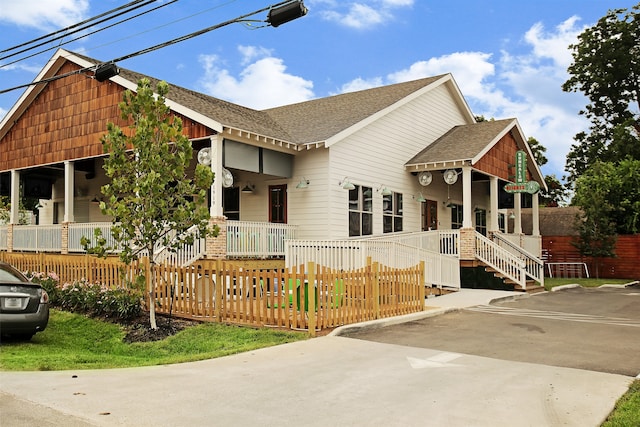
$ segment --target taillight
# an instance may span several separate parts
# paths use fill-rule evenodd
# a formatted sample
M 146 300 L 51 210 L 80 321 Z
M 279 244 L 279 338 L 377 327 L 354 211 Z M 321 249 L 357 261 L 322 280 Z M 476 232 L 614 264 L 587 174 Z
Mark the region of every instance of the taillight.
M 49 297 L 47 292 L 43 289 L 41 291 L 40 302 L 41 304 L 45 304 L 49 302 Z

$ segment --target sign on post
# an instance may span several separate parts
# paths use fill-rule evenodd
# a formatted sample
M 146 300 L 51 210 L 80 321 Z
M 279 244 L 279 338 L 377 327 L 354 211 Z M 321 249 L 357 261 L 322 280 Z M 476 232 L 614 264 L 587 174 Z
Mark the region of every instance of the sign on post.
M 516 182 L 507 184 L 504 186 L 504 190 L 509 193 L 525 193 L 535 194 L 540 190 L 540 186 L 538 182 L 534 181 L 526 181 L 527 161 L 527 157 L 526 152 L 522 150 L 517 150 L 515 158 L 515 165 L 516 169 L 515 174 Z

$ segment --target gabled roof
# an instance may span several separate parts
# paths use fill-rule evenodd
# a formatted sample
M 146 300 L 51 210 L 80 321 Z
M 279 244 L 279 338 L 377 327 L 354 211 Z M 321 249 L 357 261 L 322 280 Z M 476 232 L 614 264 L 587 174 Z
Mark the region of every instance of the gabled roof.
M 451 75 L 447 74 L 438 76 L 332 96 L 265 110 L 254 110 L 172 84 L 166 103 L 171 109 L 218 132 L 226 128 L 274 139 L 303 149 L 304 144 L 329 145 L 390 111 L 441 84 L 448 84 L 464 114 L 472 121 L 473 116 Z M 35 80 L 53 77 L 66 61 L 74 62 L 85 70 L 102 63 L 98 60 L 60 48 Z M 0 136 L 4 134 L 46 84 L 38 84 L 30 87 L 1 123 Z M 137 88 L 137 81 L 142 78 L 148 78 L 154 86 L 159 80 L 150 76 L 122 68 L 119 74 L 109 79 L 134 92 Z
M 525 150 L 529 158 L 534 158 L 516 118 L 499 120 L 493 120 L 464 125 L 455 126 L 404 164 L 406 168 L 420 166 L 437 168 L 438 164 L 460 164 L 469 163 L 474 166 L 506 133 L 512 132 L 519 149 Z M 544 181 L 541 171 L 535 162 L 529 162 L 528 165 L 537 182 L 544 186 Z

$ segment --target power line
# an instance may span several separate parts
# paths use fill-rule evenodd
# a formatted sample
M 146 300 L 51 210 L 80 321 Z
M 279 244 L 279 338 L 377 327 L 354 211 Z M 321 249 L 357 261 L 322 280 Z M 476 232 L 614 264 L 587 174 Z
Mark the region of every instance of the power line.
M 52 47 L 38 51 L 29 55 L 4 64 L 0 65 L 1 68 L 14 64 L 21 61 L 58 48 L 59 47 L 73 42 L 92 35 L 144 15 L 169 5 L 178 1 L 179 0 L 172 0 L 167 3 L 165 3 L 156 7 L 119 21 L 76 38 L 64 42 Z M 0 60 L 14 56 L 19 53 L 30 50 L 37 47 L 45 44 L 49 42 L 45 42 L 31 48 L 9 55 L 0 58 Z M 115 15 L 97 23 L 98 24 L 110 20 L 116 17 Z M 157 0 L 152 0 L 147 3 L 155 2 Z M 76 31 L 81 31 L 83 28 Z M 123 13 L 128 13 L 128 11 Z M 141 5 L 140 7 L 145 6 Z M 122 15 L 120 14 L 116 16 Z M 65 37 L 63 36 L 59 38 Z
M 144 2 L 148 2 L 150 0 L 136 0 L 114 9 L 108 11 L 93 17 L 67 27 L 56 31 L 46 35 L 44 35 L 30 41 L 22 43 L 18 45 L 0 51 L 0 53 L 8 52 L 39 41 L 56 35 L 60 33 L 65 32 L 72 29 L 98 19 L 134 5 L 138 3 Z M 152 3 L 158 0 L 151 0 Z
M 303 0 L 286 0 L 220 23 L 156 45 L 152 46 L 148 48 L 113 59 L 104 63 L 98 64 L 61 75 L 55 76 L 6 89 L 0 90 L 0 94 L 35 85 L 46 83 L 74 75 L 80 74 L 89 71 L 95 71 L 101 66 L 118 62 L 148 53 L 179 43 L 229 25 L 242 22 L 261 22 L 268 26 L 276 27 L 299 17 L 306 15 L 307 10 L 303 3 Z M 260 20 L 247 19 L 252 16 L 269 10 L 270 12 L 266 20 L 258 21 Z

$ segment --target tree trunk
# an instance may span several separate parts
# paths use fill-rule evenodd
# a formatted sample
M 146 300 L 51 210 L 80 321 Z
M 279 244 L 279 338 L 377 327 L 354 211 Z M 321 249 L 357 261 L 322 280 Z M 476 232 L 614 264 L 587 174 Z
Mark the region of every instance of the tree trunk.
M 149 305 L 150 327 L 153 330 L 157 330 L 158 328 L 156 321 L 155 312 L 156 307 L 155 294 L 156 285 L 155 264 L 154 260 L 150 256 L 150 262 L 151 288 L 149 291 Z

